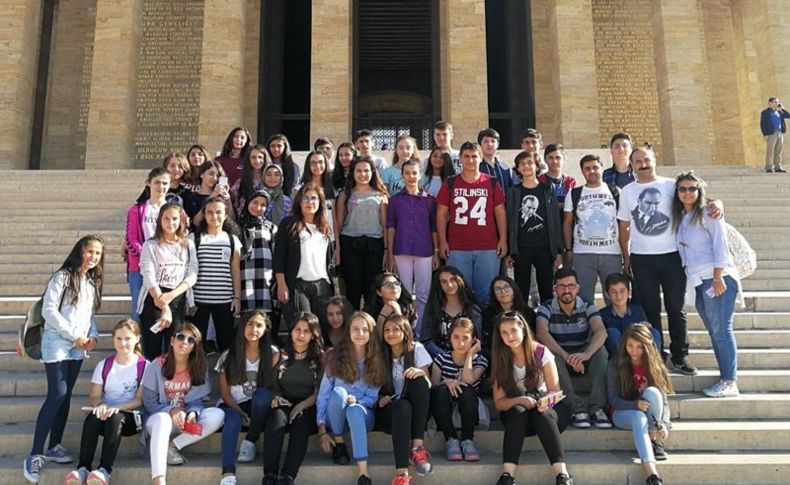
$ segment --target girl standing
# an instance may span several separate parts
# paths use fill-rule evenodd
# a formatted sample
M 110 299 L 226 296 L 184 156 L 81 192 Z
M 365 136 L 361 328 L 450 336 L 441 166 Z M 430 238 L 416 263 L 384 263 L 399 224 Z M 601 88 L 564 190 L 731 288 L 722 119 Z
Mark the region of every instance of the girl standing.
M 482 325 L 481 312 L 474 294 L 461 273 L 453 266 L 441 266 L 434 274 L 425 313 L 427 325 L 423 328 L 421 340 L 432 357 L 451 349 L 449 338 L 449 328 L 453 321 L 462 317 L 468 318 L 473 322 L 477 335 L 481 334 Z
M 283 182 L 282 189 L 285 194 L 291 194 L 294 186 L 299 179 L 300 173 L 299 168 L 293 160 L 290 145 L 287 137 L 283 134 L 275 134 L 268 139 L 266 144 L 272 163 L 280 167 L 283 175 Z
M 536 342 L 525 320 L 516 312 L 508 312 L 500 316 L 495 322 L 493 335 L 492 366 L 494 404 L 500 415 L 505 431 L 503 439 L 503 471 L 496 485 L 515 485 L 515 472 L 525 437 L 537 435 L 556 474 L 555 485 L 572 485 L 573 481 L 567 470 L 560 434 L 567 426 L 570 414 L 564 400 L 552 406 L 552 401 L 561 394 L 554 356 L 545 346 Z M 542 397 L 551 398 L 546 402 Z
M 272 389 L 275 384 L 273 367 L 278 358 L 278 353 L 271 341 L 271 323 L 264 312 L 257 310 L 246 314 L 242 320 L 246 323 L 237 326 L 234 342 L 228 350 L 222 353 L 215 368 L 219 375 L 220 394 L 221 399 L 218 405 L 225 413 L 221 444 L 222 474 L 220 485 L 235 485 L 237 481 L 235 474 L 236 446 L 243 425 L 248 427 L 246 438 L 241 443 L 237 459 L 241 463 L 249 463 L 255 460 L 256 451 L 255 447 L 272 404 Z
M 249 152 L 244 162 L 241 176 L 233 185 L 231 189 L 231 193 L 235 203 L 234 207 L 236 214 L 240 215 L 253 193 L 254 193 L 264 188 L 263 173 L 264 169 L 270 162 L 267 152 L 263 146 L 256 144 L 250 148 Z
M 196 188 L 200 186 L 199 170 L 202 164 L 211 160 L 207 150 L 203 145 L 195 144 L 190 147 L 187 151 L 187 158 L 190 168 L 185 179 L 186 182 L 192 185 Z
M 347 332 L 347 325 L 354 311 L 352 306 L 348 299 L 343 296 L 334 296 L 327 301 L 325 308 L 325 315 L 326 327 L 322 330 L 325 349 L 337 346 Z
M 65 479 L 66 485 L 108 485 L 114 463 L 123 436 L 131 436 L 140 431 L 140 417 L 139 410 L 142 406 L 143 389 L 141 383 L 147 362 L 141 354 L 140 342 L 141 338 L 140 327 L 131 319 L 118 321 L 112 332 L 112 338 L 115 352 L 112 356 L 100 361 L 93 372 L 87 405 L 93 409 L 85 419 L 82 432 L 78 468 L 67 475 Z M 99 436 L 103 437 L 102 451 L 98 469 L 92 467 Z
M 139 323 L 140 317 L 137 308 L 138 297 L 143 283 L 140 271 L 140 259 L 143 243 L 154 236 L 160 208 L 166 203 L 166 196 L 170 187 L 170 174 L 165 168 L 159 167 L 151 170 L 146 181 L 146 189 L 128 211 L 126 229 L 124 252 L 127 263 L 127 276 L 131 297 L 131 317 Z
M 190 306 L 186 292 L 195 285 L 198 273 L 198 261 L 193 241 L 187 239 L 187 219 L 183 208 L 177 203 L 171 202 L 164 205 L 160 211 L 154 236 L 143 244 L 140 267 L 145 293 L 141 293 L 136 309 L 140 312 L 141 327 L 144 331 L 142 341 L 145 358 L 151 360 L 161 355 L 163 342 L 168 342 L 171 335 L 171 328 L 181 326 L 186 310 Z M 157 323 L 159 328 L 157 332 L 151 330 Z
M 416 299 L 418 321 L 414 332 L 418 337 L 421 333 L 421 324 L 429 292 L 432 271 L 439 266 L 438 247 L 435 216 L 435 199 L 419 188 L 419 162 L 410 159 L 402 164 L 401 172 L 405 187 L 390 199 L 387 211 L 387 266 L 397 273 L 410 291 L 413 287 Z
M 235 226 L 228 218 L 228 206 L 222 198 L 212 197 L 205 202 L 202 212 L 203 218 L 196 232 L 189 236 L 196 248 L 198 267 L 198 277 L 193 289 L 196 308 L 194 316 L 195 323 L 203 336 L 208 327 L 209 318 L 212 317 L 216 331 L 219 351 L 227 350 L 233 340 L 234 328 L 234 317 L 238 316 L 241 310 L 240 295 L 241 291 L 240 264 L 240 254 L 241 244 L 235 233 Z
M 224 168 L 217 162 L 213 161 L 209 161 L 200 166 L 199 172 L 200 186 L 196 191 L 184 194 L 184 208 L 191 221 L 191 227 L 193 230 L 199 226 L 203 218 L 203 214 L 201 210 L 206 200 L 210 198 L 220 198 L 225 201 L 229 208 L 231 205 L 231 200 L 229 191 L 227 186 L 219 183 L 220 178 L 225 176 Z
M 265 188 L 270 194 L 270 198 L 265 217 L 275 225 L 279 225 L 283 218 L 291 213 L 292 203 L 292 199 L 283 192 L 283 174 L 282 169 L 279 165 L 271 164 L 265 168 L 264 175 L 264 182 Z
M 197 190 L 198 185 L 191 184 L 188 180 L 191 168 L 187 159 L 181 152 L 175 152 L 167 154 L 163 161 L 163 167 L 171 174 L 171 183 L 168 193 L 173 193 L 183 198 L 185 193 Z
M 187 461 L 179 451 L 211 435 L 223 425 L 224 413 L 220 408 L 203 408 L 202 399 L 210 394 L 210 387 L 206 357 L 201 344 L 202 335 L 199 329 L 191 323 L 185 323 L 176 329 L 170 340 L 167 353 L 154 360 L 148 365 L 143 378 L 143 403 L 148 417 L 144 425 L 151 444 L 149 448 L 153 485 L 162 485 L 166 483 L 167 466 L 181 465 Z
M 488 361 L 481 353 L 482 345 L 476 335 L 473 323 L 467 318 L 459 318 L 450 325 L 449 334 L 452 349 L 435 356 L 431 376 L 433 386 L 431 390 L 431 411 L 439 430 L 443 432 L 446 442 L 446 457 L 448 461 L 479 461 L 480 455 L 474 443 L 474 428 L 478 422 L 478 393 L 481 379 L 488 366 Z M 461 423 L 461 442 L 452 420 L 454 402 L 457 405 Z
M 51 277 L 43 298 L 41 313 L 45 321 L 41 344 L 41 352 L 47 378 L 47 395 L 38 415 L 35 427 L 33 445 L 29 456 L 25 459 L 23 471 L 25 479 L 32 483 L 38 483 L 41 469 L 45 460 L 57 463 L 71 463 L 73 459 L 61 444 L 70 408 L 71 395 L 85 357 L 94 350 L 98 340 L 98 333 L 95 320 L 95 312 L 100 308 L 103 282 L 104 258 L 104 242 L 99 236 L 90 235 L 82 238 L 77 242 L 58 271 Z M 49 448 L 44 452 L 44 443 L 49 435 Z
M 391 166 L 382 171 L 381 176 L 382 182 L 386 188 L 388 194 L 392 196 L 401 191 L 404 187 L 404 182 L 402 178 L 402 166 L 408 160 L 412 160 L 420 164 L 419 152 L 418 151 L 416 141 L 413 137 L 403 134 L 396 138 L 395 149 Z
M 709 397 L 732 397 L 740 395 L 737 383 L 737 345 L 733 329 L 733 317 L 736 301 L 740 300 L 741 286 L 739 273 L 733 262 L 727 241 L 727 230 L 723 217 L 715 220 L 705 209 L 705 182 L 691 171 L 677 175 L 673 207 L 677 246 L 687 277 L 687 294 L 691 294 L 699 314 L 710 336 L 720 375 L 720 381 L 702 392 Z
M 333 186 L 335 194 L 337 195 L 344 190 L 350 172 L 350 168 L 353 160 L 357 155 L 356 147 L 350 142 L 344 142 L 339 145 L 336 155 L 332 177 Z
M 335 260 L 340 262 L 348 297 L 355 309 L 361 308 L 361 301 L 364 295 L 366 303 L 369 299 L 374 277 L 380 272 L 383 265 L 384 252 L 387 248 L 383 238 L 383 229 L 386 225 L 387 209 L 387 193 L 380 181 L 372 158 L 363 156 L 355 159 L 352 165 L 353 178 L 348 180 L 344 192 L 339 195 L 337 202 L 337 219 L 335 227 L 340 228 L 341 236 L 335 240 Z
M 317 421 L 322 452 L 332 454 L 333 461 L 337 464 L 344 465 L 349 463 L 350 459 L 343 435 L 346 430 L 350 431 L 354 454 L 359 474 L 357 485 L 371 485 L 367 464 L 367 433 L 372 429 L 374 422 L 374 408 L 378 401 L 379 390 L 386 378 L 381 355 L 373 337 L 375 322 L 371 316 L 363 312 L 356 312 L 352 316 L 348 330 L 340 344 L 328 353 L 326 359 L 326 368 L 321 382 L 317 399 Z
M 262 485 L 293 485 L 306 453 L 309 437 L 316 432 L 316 402 L 319 383 L 322 373 L 322 341 L 320 325 L 317 317 L 310 313 L 299 313 L 291 323 L 289 331 L 290 336 L 275 368 L 276 372 L 275 397 L 272 401 L 272 408 L 267 416 L 264 437 L 264 476 Z M 290 434 L 283 467 L 279 467 L 285 432 Z
M 249 133 L 244 127 L 235 127 L 230 132 L 226 138 L 219 156 L 215 159 L 223 168 L 228 177 L 229 183 L 229 187 L 232 187 L 241 176 L 245 159 L 248 157 L 251 145 L 251 138 Z
M 305 169 L 298 185 L 294 188 L 294 192 L 308 183 L 312 183 L 322 188 L 325 200 L 325 209 L 332 234 L 334 234 L 334 217 L 333 212 L 335 193 L 332 181 L 332 174 L 329 165 L 329 161 L 324 153 L 318 152 L 310 152 L 305 159 Z
M 251 195 L 239 218 L 239 225 L 241 229 L 241 242 L 242 246 L 240 268 L 242 287 L 241 302 L 243 311 L 260 309 L 270 313 L 273 309 L 270 289 L 273 277 L 273 256 L 274 238 L 278 227 L 263 217 L 268 207 L 269 193 L 265 190 L 259 190 Z
M 414 342 L 411 324 L 405 316 L 394 314 L 387 317 L 384 323 L 376 326 L 376 339 L 383 352 L 385 371 L 385 383 L 381 389 L 376 412 L 376 428 L 391 434 L 395 459 L 396 475 L 392 481 L 392 485 L 408 485 L 412 482 L 408 472 L 409 463 L 414 464 L 417 475 L 424 476 L 432 473 L 432 466 L 429 460 L 431 455 L 423 446 L 424 435 L 429 415 L 430 388 L 429 367 L 431 363 L 431 357 L 420 342 Z
M 294 206 L 293 215 L 282 221 L 277 232 L 273 265 L 276 280 L 278 301 L 285 306 L 283 315 L 287 323 L 299 312 L 319 312 L 333 292 L 329 268 L 332 256 L 331 229 L 327 220 L 323 190 L 313 183 L 308 183 L 297 191 L 298 205 Z
M 607 379 L 609 399 L 612 409 L 612 419 L 615 426 L 622 429 L 632 429 L 633 437 L 643 468 L 648 476 L 646 481 L 647 485 L 659 485 L 663 483 L 656 470 L 656 460 L 667 460 L 667 455 L 662 441 L 668 438 L 671 425 L 667 394 L 673 393 L 672 385 L 653 339 L 649 326 L 641 324 L 632 324 L 625 331 L 616 357 L 610 360 L 607 370 Z
M 451 155 L 441 148 L 437 147 L 432 150 L 429 156 L 423 176 L 420 182 L 421 187 L 432 196 L 436 197 L 442 185 L 447 178 L 455 175 L 455 171 Z

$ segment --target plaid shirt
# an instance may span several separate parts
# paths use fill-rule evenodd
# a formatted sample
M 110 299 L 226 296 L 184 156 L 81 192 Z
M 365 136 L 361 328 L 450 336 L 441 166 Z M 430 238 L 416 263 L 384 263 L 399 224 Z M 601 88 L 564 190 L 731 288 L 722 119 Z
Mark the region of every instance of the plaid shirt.
M 270 289 L 273 277 L 272 258 L 274 243 L 274 236 L 278 228 L 269 221 L 264 221 L 264 225 L 252 229 L 252 244 L 249 254 L 242 254 L 241 265 L 241 278 L 242 282 L 241 297 L 242 307 L 244 311 L 256 309 L 262 309 L 268 312 L 272 310 L 272 301 Z
M 602 175 L 602 179 L 605 184 L 613 186 L 617 186 L 616 181 L 617 181 L 617 170 L 613 167 L 604 170 Z M 629 183 L 634 182 L 636 179 L 635 175 L 630 165 L 627 172 Z M 622 189 L 624 187 L 619 185 L 618 187 Z

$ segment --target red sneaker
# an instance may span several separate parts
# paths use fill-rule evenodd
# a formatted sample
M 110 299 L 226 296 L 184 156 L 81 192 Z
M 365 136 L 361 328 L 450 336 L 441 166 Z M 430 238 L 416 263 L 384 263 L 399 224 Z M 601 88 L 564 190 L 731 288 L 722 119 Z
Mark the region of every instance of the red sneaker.
M 432 466 L 429 460 L 431 458 L 431 454 L 422 446 L 412 449 L 410 455 L 410 462 L 413 464 L 418 475 L 423 476 L 430 475 L 432 472 Z
M 391 485 L 411 485 L 411 477 L 408 475 L 396 475 L 392 480 Z

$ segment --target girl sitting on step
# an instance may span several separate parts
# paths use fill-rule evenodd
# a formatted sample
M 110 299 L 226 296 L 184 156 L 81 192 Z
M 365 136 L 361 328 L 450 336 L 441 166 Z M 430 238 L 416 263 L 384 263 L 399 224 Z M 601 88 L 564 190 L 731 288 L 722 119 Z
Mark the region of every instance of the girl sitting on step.
M 70 472 L 65 479 L 65 485 L 105 485 L 109 483 L 113 465 L 120 446 L 122 437 L 136 435 L 141 429 L 141 414 L 143 389 L 141 383 L 147 362 L 141 353 L 141 336 L 140 327 L 130 318 L 118 322 L 111 333 L 115 354 L 99 362 L 93 372 L 87 405 L 93 408 L 84 421 L 82 433 L 78 468 Z M 103 437 L 102 451 L 98 469 L 92 467 L 99 436 Z
M 354 310 L 349 300 L 343 296 L 334 296 L 328 300 L 325 306 L 325 316 L 326 328 L 322 329 L 325 348 L 331 348 L 337 346 L 347 332 L 347 328 Z
M 607 380 L 609 400 L 612 410 L 612 419 L 614 426 L 623 429 L 632 429 L 633 437 L 643 468 L 648 476 L 646 481 L 647 485 L 659 485 L 663 483 L 656 470 L 656 460 L 667 460 L 667 455 L 664 449 L 663 441 L 669 436 L 670 416 L 667 395 L 673 392 L 673 387 L 652 336 L 649 324 L 636 323 L 629 326 L 625 331 L 621 340 L 618 355 L 610 360 L 607 370 Z
M 145 372 L 143 379 L 143 403 L 148 417 L 145 423 L 145 429 L 150 443 L 149 447 L 153 485 L 164 485 L 166 481 L 167 466 L 181 465 L 187 461 L 179 451 L 211 435 L 223 425 L 224 413 L 220 408 L 203 408 L 202 400 L 210 394 L 210 384 L 208 378 L 207 360 L 201 344 L 202 334 L 195 325 L 187 322 L 176 328 L 170 340 L 167 353 L 151 362 Z
M 217 404 L 225 413 L 221 444 L 222 478 L 219 485 L 233 485 L 237 483 L 235 462 L 238 439 L 243 426 L 249 429 L 239 448 L 238 463 L 249 463 L 255 460 L 256 452 L 256 443 L 262 431 L 272 403 L 272 389 L 276 383 L 273 368 L 278 358 L 278 349 L 272 345 L 270 320 L 262 310 L 255 310 L 245 314 L 242 320 L 243 324 L 237 325 L 233 344 L 220 356 L 215 369 L 219 374 L 219 382 L 221 401 Z
M 89 235 L 80 239 L 71 250 L 61 267 L 50 279 L 43 297 L 41 314 L 45 321 L 41 344 L 41 359 L 44 363 L 47 380 L 47 394 L 36 421 L 32 448 L 29 456 L 25 459 L 23 471 L 25 479 L 31 483 L 38 483 L 41 469 L 45 460 L 57 463 L 71 463 L 73 459 L 61 444 L 69 413 L 71 396 L 84 359 L 97 346 L 98 336 L 94 313 L 100 308 L 104 273 L 104 242 L 99 236 Z M 49 435 L 49 447 L 45 452 L 43 447 Z
M 317 420 L 321 449 L 327 454 L 331 452 L 333 461 L 337 464 L 344 465 L 349 463 L 350 459 L 343 435 L 346 430 L 350 431 L 354 455 L 359 475 L 357 485 L 368 485 L 372 483 L 369 476 L 367 463 L 368 459 L 367 434 L 372 428 L 374 423 L 374 409 L 378 401 L 379 390 L 386 378 L 380 350 L 373 335 L 376 321 L 365 312 L 357 312 L 352 315 L 347 332 L 339 344 L 327 354 L 325 371 L 321 382 L 317 399 Z

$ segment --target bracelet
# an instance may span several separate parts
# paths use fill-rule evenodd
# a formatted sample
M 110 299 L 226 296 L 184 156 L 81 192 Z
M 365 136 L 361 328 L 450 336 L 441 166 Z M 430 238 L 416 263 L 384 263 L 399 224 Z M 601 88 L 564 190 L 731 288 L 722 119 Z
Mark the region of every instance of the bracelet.
M 324 435 L 328 435 L 329 433 L 325 431 L 325 432 L 321 433 L 320 432 L 318 436 L 319 438 L 322 437 Z
M 236 300 L 240 300 L 240 297 L 236 296 L 235 296 L 231 299 Z

